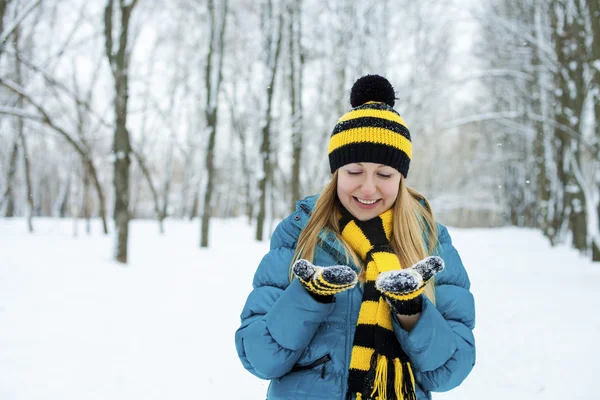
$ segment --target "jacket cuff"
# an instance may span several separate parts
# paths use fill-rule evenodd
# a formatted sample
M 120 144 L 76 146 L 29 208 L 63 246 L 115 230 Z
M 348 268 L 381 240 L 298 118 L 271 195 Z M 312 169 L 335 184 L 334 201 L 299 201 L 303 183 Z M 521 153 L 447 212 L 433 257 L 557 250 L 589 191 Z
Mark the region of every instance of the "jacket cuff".
M 294 279 L 274 304 L 270 311 L 266 314 L 266 326 L 273 339 L 283 347 L 287 349 L 296 351 L 305 349 L 313 338 L 321 323 L 330 315 L 336 303 L 322 303 L 315 300 L 302 286 L 298 279 Z
M 451 357 L 455 352 L 457 348 L 456 335 L 452 329 L 441 314 L 428 298 L 423 295 L 423 308 L 420 316 L 412 330 L 409 332 L 402 328 L 395 314 L 392 319 L 395 334 L 403 349 L 410 359 L 415 368 L 420 371 L 432 371 L 444 365 Z

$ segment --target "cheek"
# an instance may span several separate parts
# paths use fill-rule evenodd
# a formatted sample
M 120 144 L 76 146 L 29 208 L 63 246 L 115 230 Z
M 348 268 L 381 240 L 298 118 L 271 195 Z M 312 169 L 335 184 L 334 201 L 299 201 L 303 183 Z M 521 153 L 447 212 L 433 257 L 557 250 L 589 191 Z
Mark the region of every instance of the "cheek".
M 399 181 L 395 181 L 385 185 L 386 186 L 382 189 L 385 197 L 391 201 L 395 201 L 398 195 L 399 189 Z
M 339 179 L 337 185 L 337 191 L 339 195 L 347 195 L 351 193 L 352 191 L 352 187 L 351 182 L 348 182 L 343 179 Z

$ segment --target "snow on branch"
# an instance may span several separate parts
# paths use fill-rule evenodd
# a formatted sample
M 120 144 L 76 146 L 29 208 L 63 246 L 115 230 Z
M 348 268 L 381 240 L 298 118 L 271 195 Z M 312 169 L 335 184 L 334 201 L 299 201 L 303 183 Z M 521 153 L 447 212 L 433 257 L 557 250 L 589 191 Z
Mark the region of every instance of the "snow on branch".
M 536 46 L 552 59 L 555 53 L 554 49 L 546 45 L 546 43 L 540 41 L 531 35 L 524 29 L 522 29 L 511 22 L 506 20 L 499 16 L 494 16 L 499 25 L 503 27 L 508 31 L 525 40 L 529 43 Z
M 33 0 L 25 9 L 6 29 L 0 36 L 0 51 L 3 50 L 4 43 L 10 35 L 19 25 L 29 14 L 35 7 L 41 3 L 41 0 Z
M 56 87 L 64 92 L 69 96 L 80 106 L 81 106 L 92 115 L 98 119 L 103 126 L 107 127 L 111 127 L 111 124 L 105 121 L 104 118 L 93 110 L 88 101 L 82 100 L 78 95 L 65 85 L 54 78 L 51 73 L 50 73 L 41 67 L 24 58 L 12 50 L 4 49 L 6 53 L 16 57 L 19 62 L 25 65 L 35 72 L 40 73 L 45 80 L 51 85 Z
M 124 8 L 128 8 L 133 9 L 135 6 L 138 0 L 132 0 L 128 2 L 124 1 L 124 3 L 123 1 L 121 7 Z
M 446 129 L 450 129 L 463 126 L 471 123 L 487 121 L 493 120 L 508 119 L 512 119 L 517 118 L 523 116 L 523 113 L 519 111 L 506 111 L 502 112 L 493 112 L 478 114 L 473 115 L 455 119 L 448 122 Z
M 30 113 L 22 109 L 18 108 L 10 107 L 6 107 L 0 106 L 0 114 L 9 115 L 29 119 L 41 121 L 43 121 L 43 118 L 36 114 L 32 113 Z
M 577 159 L 573 153 L 574 152 L 568 151 L 566 156 L 572 168 L 573 174 L 578 182 L 585 198 L 587 226 L 588 234 L 595 245 L 600 249 L 600 217 L 598 214 L 598 206 L 600 202 L 600 198 L 597 185 L 593 178 L 589 180 L 586 179 Z
M 85 157 L 87 156 L 88 149 L 85 148 L 65 130 L 54 123 L 47 112 L 42 105 L 36 102 L 31 95 L 29 95 L 23 87 L 13 81 L 0 77 L 0 85 L 4 86 L 16 94 L 21 96 L 37 110 L 41 114 L 32 119 L 42 122 L 64 137 L 75 149 L 79 154 Z
M 580 141 L 584 144 L 588 146 L 593 146 L 592 144 L 587 142 L 584 138 L 582 134 L 576 131 L 570 127 L 566 125 L 558 123 L 557 121 L 552 119 L 546 118 L 542 116 L 534 114 L 529 114 L 528 117 L 535 121 L 545 123 L 565 133 L 575 140 Z
M 497 68 L 493 69 L 488 69 L 484 70 L 474 71 L 470 74 L 457 79 L 452 81 L 454 84 L 477 79 L 491 77 L 508 77 L 521 78 L 528 81 L 532 81 L 536 78 L 528 73 L 519 70 L 503 68 Z

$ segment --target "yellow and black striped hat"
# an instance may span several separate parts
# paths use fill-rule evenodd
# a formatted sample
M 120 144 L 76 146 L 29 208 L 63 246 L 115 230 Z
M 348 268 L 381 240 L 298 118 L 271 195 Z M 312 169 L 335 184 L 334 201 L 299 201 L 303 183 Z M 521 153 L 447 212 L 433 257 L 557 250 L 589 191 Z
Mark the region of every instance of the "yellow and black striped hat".
M 331 173 L 343 166 L 351 163 L 364 162 L 372 162 L 387 165 L 397 169 L 406 179 L 412 154 L 412 146 L 410 133 L 403 119 L 393 108 L 395 101 L 395 92 L 388 80 L 378 75 L 367 75 L 358 79 L 352 87 L 350 99 L 352 110 L 341 117 L 334 128 L 330 139 L 328 151 Z

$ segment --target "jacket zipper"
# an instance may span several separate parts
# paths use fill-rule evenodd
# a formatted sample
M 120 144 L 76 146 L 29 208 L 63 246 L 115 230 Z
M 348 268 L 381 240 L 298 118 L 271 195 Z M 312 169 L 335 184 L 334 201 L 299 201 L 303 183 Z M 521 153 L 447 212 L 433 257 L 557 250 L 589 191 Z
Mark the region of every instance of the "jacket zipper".
M 321 372 L 321 378 L 324 379 L 325 375 L 325 364 L 329 361 L 331 360 L 331 355 L 327 354 L 322 357 L 307 365 L 295 366 L 292 368 L 291 372 L 296 372 L 300 371 L 313 369 L 321 365 L 322 365 Z

